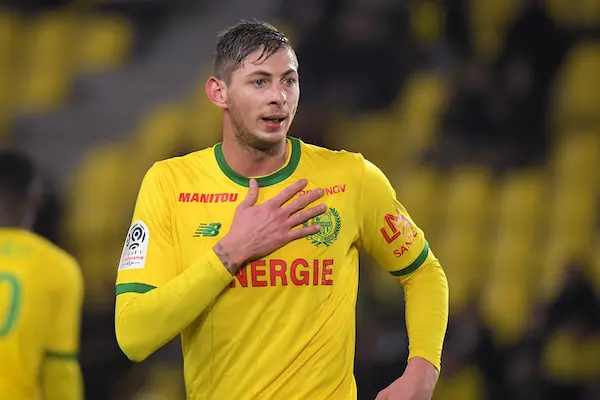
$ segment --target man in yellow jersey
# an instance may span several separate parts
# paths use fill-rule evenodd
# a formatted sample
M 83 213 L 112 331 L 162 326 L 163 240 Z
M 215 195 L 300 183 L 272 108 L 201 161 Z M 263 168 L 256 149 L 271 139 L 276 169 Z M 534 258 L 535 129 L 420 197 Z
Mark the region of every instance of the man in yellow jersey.
M 118 269 L 116 292 L 116 337 L 125 355 L 139 362 L 181 333 L 186 387 L 189 399 L 356 399 L 357 389 L 353 374 L 355 343 L 355 311 L 358 282 L 358 248 L 367 249 L 405 288 L 410 353 L 408 366 L 403 376 L 381 391 L 378 399 L 430 399 L 437 380 L 448 311 L 448 290 L 445 275 L 419 228 L 413 223 L 384 174 L 359 154 L 316 147 L 287 136 L 299 100 L 298 61 L 287 39 L 271 25 L 255 22 L 242 22 L 219 35 L 213 76 L 206 82 L 206 92 L 214 104 L 223 110 L 223 141 L 211 148 L 153 164 L 143 180 Z
M 25 226 L 31 223 L 35 207 L 36 189 L 34 169 L 29 159 L 18 153 L 4 151 L 0 153 L 0 368 L 0 399 L 18 400 L 22 399 L 69 400 L 82 399 L 82 380 L 77 355 L 79 344 L 80 322 L 83 297 L 83 284 L 79 266 L 73 258 L 50 242 L 26 229 Z

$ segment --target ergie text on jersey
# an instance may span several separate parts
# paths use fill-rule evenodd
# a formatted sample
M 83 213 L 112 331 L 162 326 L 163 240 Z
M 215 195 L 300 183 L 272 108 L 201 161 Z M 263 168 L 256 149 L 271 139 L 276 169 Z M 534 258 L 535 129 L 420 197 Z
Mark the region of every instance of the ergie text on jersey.
M 308 260 L 299 258 L 289 262 L 282 259 L 256 260 L 239 270 L 231 284 L 232 288 L 288 286 L 333 286 L 333 271 L 334 259 L 314 260 Z

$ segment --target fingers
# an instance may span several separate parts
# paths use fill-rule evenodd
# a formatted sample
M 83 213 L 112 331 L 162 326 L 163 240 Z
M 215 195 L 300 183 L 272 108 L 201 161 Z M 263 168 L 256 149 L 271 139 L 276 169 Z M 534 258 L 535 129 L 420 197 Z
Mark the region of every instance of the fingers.
M 290 227 L 294 227 L 303 223 L 309 220 L 314 217 L 323 213 L 327 210 L 327 206 L 325 204 L 321 204 L 306 210 L 304 210 L 292 215 L 288 220 Z
M 307 183 L 308 183 L 306 179 L 302 179 L 287 187 L 271 199 L 266 202 L 271 204 L 276 207 L 280 207 L 295 196 L 299 191 L 306 187 Z
M 375 400 L 384 400 L 388 399 L 388 395 L 387 390 L 382 390 L 377 396 Z
M 304 209 L 308 205 L 322 197 L 323 197 L 324 193 L 323 189 L 319 189 L 313 190 L 306 194 L 301 196 L 297 199 L 292 202 L 283 209 L 289 215 L 293 214 L 300 210 Z
M 249 184 L 249 189 L 247 194 L 243 201 L 239 204 L 239 207 L 243 208 L 247 208 L 253 206 L 256 202 L 258 198 L 259 191 L 258 182 L 254 179 L 250 179 Z
M 320 225 L 316 224 L 314 224 L 307 227 L 304 227 L 290 230 L 288 234 L 288 242 L 289 242 L 305 237 L 309 235 L 315 234 L 320 231 Z

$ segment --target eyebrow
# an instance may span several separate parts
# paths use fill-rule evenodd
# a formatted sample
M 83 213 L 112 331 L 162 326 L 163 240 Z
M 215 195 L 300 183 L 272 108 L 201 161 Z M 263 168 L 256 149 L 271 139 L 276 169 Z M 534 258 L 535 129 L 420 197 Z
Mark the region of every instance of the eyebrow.
M 254 76 L 261 76 L 270 77 L 274 75 L 264 70 L 258 70 L 260 71 L 256 71 L 248 75 L 249 77 Z M 282 74 L 282 76 L 286 76 L 297 72 L 295 69 L 291 68 Z

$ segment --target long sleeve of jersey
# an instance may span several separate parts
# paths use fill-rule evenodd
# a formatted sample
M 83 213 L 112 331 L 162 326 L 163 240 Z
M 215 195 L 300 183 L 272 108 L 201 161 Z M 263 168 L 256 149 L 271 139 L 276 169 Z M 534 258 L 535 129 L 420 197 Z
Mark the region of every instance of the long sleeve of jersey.
M 159 164 L 155 164 L 144 177 L 137 200 L 132 223 L 126 238 L 117 276 L 116 294 L 115 327 L 117 340 L 124 353 L 133 361 L 141 361 L 179 334 L 202 313 L 233 279 L 212 250 L 204 255 L 192 265 L 184 270 L 180 264 L 175 248 L 175 231 L 172 227 L 171 210 L 175 196 L 169 185 L 168 177 Z
M 56 303 L 55 314 L 51 324 L 48 328 L 48 342 L 46 346 L 46 355 L 41 372 L 41 380 L 44 400 L 78 400 L 83 399 L 83 382 L 78 357 L 84 289 L 80 268 L 75 261 L 69 258 L 55 268 L 56 285 L 55 292 Z
M 441 356 L 448 318 L 448 285 L 443 269 L 431 250 L 422 230 L 415 224 L 401 203 L 397 200 L 395 191 L 387 178 L 375 165 L 363 159 L 364 170 L 362 180 L 360 198 L 361 221 L 359 231 L 359 244 L 375 258 L 381 266 L 391 274 L 398 277 L 404 288 L 406 305 L 406 320 L 409 339 L 409 359 L 418 356 L 430 362 L 439 370 L 441 366 Z

